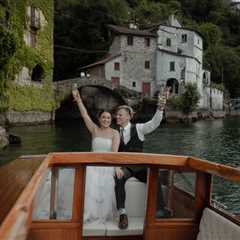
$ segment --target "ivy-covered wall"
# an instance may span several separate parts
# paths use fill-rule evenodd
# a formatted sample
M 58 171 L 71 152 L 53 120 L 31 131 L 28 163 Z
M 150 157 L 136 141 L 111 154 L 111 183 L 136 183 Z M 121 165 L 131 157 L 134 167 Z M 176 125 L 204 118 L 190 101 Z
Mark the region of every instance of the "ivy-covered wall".
M 9 17 L 8 24 L 4 27 L 0 27 L 5 34 L 7 33 L 12 37 L 12 41 L 7 59 L 5 59 L 4 67 L 0 67 L 0 111 L 12 110 L 21 112 L 24 111 L 53 111 L 55 108 L 55 101 L 52 83 L 53 73 L 53 32 L 54 0 L 0 0 L 6 2 L 5 6 L 0 4 L 1 11 L 0 19 L 5 17 L 4 10 L 9 12 Z M 47 22 L 37 31 L 36 40 L 37 43 L 35 48 L 27 46 L 24 40 L 24 33 L 28 28 L 27 9 L 28 5 L 34 7 L 40 10 Z M 31 84 L 31 82 L 26 85 L 19 84 L 15 81 L 22 68 L 25 67 L 29 69 L 30 75 L 33 69 L 37 64 L 41 65 L 44 71 L 44 78 L 40 84 Z M 5 45 L 9 44 L 6 38 L 2 42 L 5 41 Z M 1 47 L 1 32 L 0 33 L 0 49 Z

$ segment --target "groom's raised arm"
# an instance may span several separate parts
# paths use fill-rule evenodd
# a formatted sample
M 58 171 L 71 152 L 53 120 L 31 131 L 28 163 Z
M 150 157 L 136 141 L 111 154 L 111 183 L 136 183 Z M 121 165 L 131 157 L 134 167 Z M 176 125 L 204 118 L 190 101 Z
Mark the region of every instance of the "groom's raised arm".
M 162 111 L 158 109 L 157 110 L 154 115 L 153 118 L 149 121 L 145 123 L 141 123 L 136 125 L 139 136 L 148 134 L 154 131 L 160 124 L 162 120 L 163 115 L 163 111 Z M 143 139 L 142 139 L 140 140 L 145 140 Z

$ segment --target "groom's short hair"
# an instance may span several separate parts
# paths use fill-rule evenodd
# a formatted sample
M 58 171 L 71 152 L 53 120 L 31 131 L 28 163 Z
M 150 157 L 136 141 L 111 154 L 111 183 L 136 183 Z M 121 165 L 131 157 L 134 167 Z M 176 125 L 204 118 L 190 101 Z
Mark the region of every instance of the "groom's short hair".
M 122 109 L 123 109 L 128 112 L 131 118 L 132 118 L 135 112 L 133 111 L 132 107 L 131 107 L 127 105 L 121 105 L 117 107 L 117 112 Z

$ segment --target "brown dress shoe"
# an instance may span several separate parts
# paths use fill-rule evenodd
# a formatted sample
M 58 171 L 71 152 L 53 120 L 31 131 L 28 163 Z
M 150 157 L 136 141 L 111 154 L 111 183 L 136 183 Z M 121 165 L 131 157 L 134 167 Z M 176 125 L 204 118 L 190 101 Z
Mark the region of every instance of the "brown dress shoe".
M 127 229 L 128 227 L 128 218 L 126 214 L 121 214 L 119 218 L 119 225 L 118 225 L 120 229 Z

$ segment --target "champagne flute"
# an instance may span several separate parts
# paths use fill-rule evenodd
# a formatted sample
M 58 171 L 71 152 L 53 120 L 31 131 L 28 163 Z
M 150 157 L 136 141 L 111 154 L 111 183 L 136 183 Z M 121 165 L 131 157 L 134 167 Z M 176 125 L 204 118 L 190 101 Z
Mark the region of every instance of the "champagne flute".
M 172 87 L 160 87 L 160 90 L 158 96 L 158 100 L 157 104 L 161 109 L 161 107 L 164 108 L 167 100 L 168 100 L 171 88 Z

